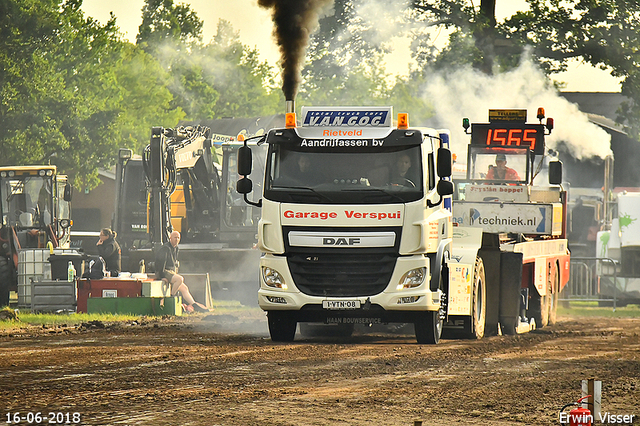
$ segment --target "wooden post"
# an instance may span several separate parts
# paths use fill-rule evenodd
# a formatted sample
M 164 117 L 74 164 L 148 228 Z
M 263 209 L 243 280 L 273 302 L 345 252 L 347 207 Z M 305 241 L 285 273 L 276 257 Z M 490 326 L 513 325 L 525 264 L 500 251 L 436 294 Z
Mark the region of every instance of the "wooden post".
M 599 418 L 601 410 L 602 390 L 602 382 L 591 378 L 587 380 L 582 380 L 582 396 L 592 395 L 585 401 L 589 404 L 587 408 L 591 411 L 591 413 L 594 419 Z

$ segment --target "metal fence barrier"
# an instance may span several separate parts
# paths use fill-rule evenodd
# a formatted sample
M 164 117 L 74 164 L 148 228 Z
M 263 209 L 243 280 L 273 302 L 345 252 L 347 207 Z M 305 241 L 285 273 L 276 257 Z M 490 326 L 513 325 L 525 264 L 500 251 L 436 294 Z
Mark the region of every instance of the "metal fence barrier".
M 618 262 L 610 258 L 596 257 L 572 257 L 570 265 L 570 276 L 569 281 L 560 295 L 559 301 L 567 302 L 576 301 L 588 301 L 609 302 L 613 302 L 613 309 L 615 312 L 617 300 L 617 274 Z M 612 283 L 613 291 L 612 297 L 601 293 L 602 278 L 610 279 Z

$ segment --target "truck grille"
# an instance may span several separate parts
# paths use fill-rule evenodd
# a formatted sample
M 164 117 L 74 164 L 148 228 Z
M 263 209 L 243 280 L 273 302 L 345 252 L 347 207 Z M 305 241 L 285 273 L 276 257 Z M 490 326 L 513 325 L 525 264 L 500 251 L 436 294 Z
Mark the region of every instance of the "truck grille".
M 292 276 L 297 288 L 305 294 L 313 296 L 343 297 L 375 295 L 383 291 L 387 286 L 391 277 L 396 261 L 396 256 L 388 254 L 373 253 L 363 254 L 307 254 L 297 253 L 288 257 L 288 263 Z

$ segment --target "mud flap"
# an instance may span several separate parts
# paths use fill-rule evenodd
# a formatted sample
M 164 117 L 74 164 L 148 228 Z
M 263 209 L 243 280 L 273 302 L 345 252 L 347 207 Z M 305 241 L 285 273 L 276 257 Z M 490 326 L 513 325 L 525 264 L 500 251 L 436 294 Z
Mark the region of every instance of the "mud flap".
M 512 253 L 502 252 L 500 262 L 500 290 L 499 319 L 504 334 L 514 334 L 519 323 L 521 308 L 521 290 L 523 267 L 523 253 Z M 489 308 L 486 312 L 489 313 Z
M 482 258 L 485 268 L 486 305 L 485 336 L 497 335 L 498 331 L 500 300 L 500 277 L 501 253 L 498 248 L 484 247 L 478 251 L 478 255 Z

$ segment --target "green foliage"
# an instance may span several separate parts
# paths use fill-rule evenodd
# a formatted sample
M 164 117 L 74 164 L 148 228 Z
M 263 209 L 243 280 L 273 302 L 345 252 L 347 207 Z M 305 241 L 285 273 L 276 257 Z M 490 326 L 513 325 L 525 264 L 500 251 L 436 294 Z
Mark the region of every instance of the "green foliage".
M 0 330 L 4 330 L 20 328 L 26 326 L 66 326 L 79 325 L 83 323 L 87 323 L 93 321 L 99 321 L 107 323 L 129 321 L 138 320 L 139 316 L 127 314 L 89 314 L 85 313 L 59 314 L 31 313 L 23 313 L 21 312 L 17 314 L 17 319 L 10 319 L 0 320 Z M 4 309 L 9 310 L 9 308 Z
M 550 75 L 567 70 L 568 60 L 577 60 L 610 71 L 612 76 L 622 78 L 622 93 L 632 99 L 619 110 L 619 120 L 631 136 L 640 141 L 640 60 L 640 0 L 527 0 L 528 10 L 517 13 L 503 23 L 495 24 L 495 16 L 491 20 L 491 6 L 496 1 L 482 0 L 479 9 L 465 0 L 413 0 L 414 19 L 433 25 L 453 30 L 449 45 L 443 49 L 435 49 L 428 37 L 419 38 L 414 41 L 416 58 L 421 67 L 432 69 L 456 68 L 465 63 L 472 64 L 488 73 L 500 72 L 517 66 L 521 55 L 532 55 L 538 62 L 542 70 Z M 487 66 L 488 58 L 492 62 Z
M 54 163 L 77 183 L 91 188 L 97 181 L 97 168 L 113 165 L 118 148 L 126 147 L 138 152 L 147 144 L 152 126 L 174 127 L 181 119 L 195 120 L 231 116 L 240 117 L 276 114 L 282 111 L 283 97 L 275 71 L 265 62 L 259 61 L 258 51 L 243 45 L 228 21 L 219 21 L 216 34 L 208 45 L 202 44 L 202 22 L 188 4 L 174 5 L 173 0 L 146 0 L 136 46 L 122 39 L 114 15 L 104 26 L 81 12 L 81 0 L 0 0 L 0 135 L 1 165 Z M 548 74 L 562 71 L 572 57 L 611 70 L 612 74 L 623 79 L 622 92 L 633 100 L 622 107 L 621 116 L 630 134 L 640 139 L 640 68 L 638 64 L 640 16 L 640 0 L 528 0 L 530 8 L 497 25 L 491 11 L 496 1 L 482 0 L 479 5 L 463 0 L 414 0 L 411 7 L 415 38 L 411 46 L 419 67 L 409 77 L 393 79 L 380 64 L 390 48 L 382 27 L 376 24 L 387 17 L 369 22 L 359 15 L 360 9 L 372 3 L 362 0 L 335 0 L 332 10 L 320 19 L 319 29 L 311 38 L 297 103 L 301 105 L 393 105 L 397 111 L 409 111 L 412 125 L 421 125 L 433 112 L 429 104 L 421 100 L 419 90 L 433 70 L 446 70 L 472 64 L 486 72 L 500 72 L 516 66 L 523 52 L 531 52 Z M 415 31 L 417 26 L 449 29 L 449 44 L 440 50 L 423 31 Z M 402 25 L 398 31 L 410 31 Z
M 0 40 L 0 62 L 2 66 L 0 77 L 0 125 L 5 130 L 0 137 L 0 148 L 4 154 L 0 161 L 4 165 L 39 164 L 50 162 L 72 177 L 75 184 L 91 187 L 97 183 L 97 167 L 106 167 L 113 163 L 118 148 L 122 146 L 134 147 L 141 136 L 149 134 L 149 121 L 162 120 L 177 122 L 183 115 L 179 109 L 169 110 L 170 94 L 164 86 L 163 71 L 143 52 L 121 39 L 113 17 L 103 26 L 93 19 L 84 17 L 79 0 L 20 1 L 16 0 L 4 0 L 1 5 L 0 30 L 3 36 Z M 154 82 L 148 86 L 139 85 L 146 80 Z M 136 75 L 142 79 L 131 80 Z
M 599 306 L 598 302 L 571 301 L 573 302 L 558 305 L 558 314 L 564 316 L 569 316 L 576 317 L 580 316 L 585 317 L 597 317 L 620 318 L 640 318 L 640 306 L 632 304 L 624 306 L 620 306 L 619 303 L 615 310 L 613 311 L 612 302 L 608 302 L 611 307 Z
M 550 73 L 565 70 L 568 59 L 578 59 L 596 67 L 609 70 L 613 76 L 622 78 L 622 93 L 633 100 L 622 107 L 620 124 L 625 124 L 629 133 L 636 139 L 640 139 L 640 75 L 638 71 L 640 64 L 640 1 L 606 0 L 584 0 L 552 1 L 528 0 L 530 10 L 516 15 L 505 22 L 502 29 L 504 33 L 522 45 L 532 46 L 534 54 L 539 58 L 542 65 Z
M 196 13 L 187 4 L 179 4 L 174 6 L 173 0 L 146 0 L 143 9 L 142 20 L 136 40 L 138 45 L 144 45 L 146 49 L 153 50 L 157 48 L 161 48 L 168 44 L 174 47 L 185 46 L 201 43 L 203 22 L 198 17 Z
M 273 69 L 265 62 L 260 62 L 257 49 L 251 49 L 241 44 L 238 33 L 234 31 L 230 23 L 221 19 L 218 24 L 217 31 L 211 43 L 203 49 L 202 54 L 208 58 L 207 70 L 215 75 L 215 87 L 219 95 L 215 108 L 218 117 L 247 117 L 281 113 L 284 102 L 284 96 L 277 86 Z
M 173 96 L 171 103 L 172 108 L 184 110 L 187 120 L 200 120 L 231 116 L 245 116 L 268 115 L 276 113 L 281 96 L 276 92 L 272 68 L 265 62 L 260 64 L 257 51 L 249 49 L 240 42 L 230 23 L 223 20 L 219 21 L 216 34 L 210 44 L 203 45 L 201 38 L 202 23 L 186 5 L 174 6 L 172 0 L 147 0 L 143 13 L 143 20 L 137 40 L 139 45 L 157 59 L 169 77 L 167 86 Z
M 303 82 L 298 98 L 302 105 L 378 105 L 387 103 L 389 91 L 388 75 L 383 67 L 379 65 L 382 61 L 382 55 L 388 51 L 382 43 L 373 43 L 376 29 L 371 23 L 364 22 L 358 17 L 357 6 L 361 3 L 350 0 L 335 0 L 332 13 L 320 19 L 318 31 L 311 36 L 307 57 L 308 61 L 302 72 Z

